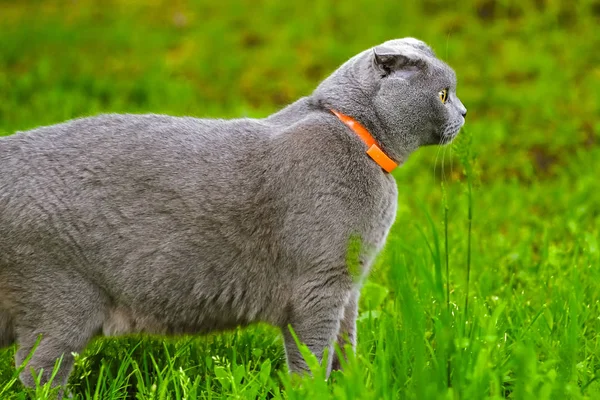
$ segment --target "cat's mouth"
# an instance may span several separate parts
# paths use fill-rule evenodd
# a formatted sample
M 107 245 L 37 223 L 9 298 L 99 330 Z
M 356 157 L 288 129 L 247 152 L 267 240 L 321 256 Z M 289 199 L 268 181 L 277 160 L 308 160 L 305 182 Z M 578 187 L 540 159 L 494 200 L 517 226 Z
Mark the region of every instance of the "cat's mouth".
M 461 129 L 464 125 L 464 117 L 460 122 L 451 123 L 445 126 L 442 134 L 440 137 L 440 143 L 445 144 L 449 143 L 454 140 L 459 133 Z

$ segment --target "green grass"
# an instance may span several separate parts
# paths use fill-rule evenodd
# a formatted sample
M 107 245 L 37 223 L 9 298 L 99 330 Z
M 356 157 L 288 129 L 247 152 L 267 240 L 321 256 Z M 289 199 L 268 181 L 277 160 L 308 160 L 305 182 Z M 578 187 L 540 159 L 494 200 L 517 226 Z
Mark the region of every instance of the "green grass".
M 600 117 L 600 2 L 585 0 L 570 3 L 557 0 L 520 1 L 514 0 L 413 1 L 281 2 L 276 0 L 207 2 L 116 0 L 99 7 L 86 0 L 0 2 L 0 134 L 102 112 L 152 112 L 209 117 L 265 116 L 310 91 L 339 64 L 365 48 L 394 37 L 413 36 L 426 40 L 458 72 L 460 97 L 469 110 L 466 129 L 454 146 L 423 148 L 395 173 L 399 190 L 399 207 L 395 226 L 363 292 L 358 329 L 358 351 L 345 370 L 326 382 L 317 365 L 314 377 L 291 383 L 286 373 L 281 339 L 275 329 L 262 325 L 217 335 L 171 339 L 136 337 L 96 340 L 79 357 L 69 385 L 76 398 L 199 399 L 219 398 L 462 399 L 600 399 Z M 25 399 L 26 391 L 14 378 L 13 348 L 0 351 L 0 399 Z M 48 398 L 48 388 L 41 387 L 35 397 Z

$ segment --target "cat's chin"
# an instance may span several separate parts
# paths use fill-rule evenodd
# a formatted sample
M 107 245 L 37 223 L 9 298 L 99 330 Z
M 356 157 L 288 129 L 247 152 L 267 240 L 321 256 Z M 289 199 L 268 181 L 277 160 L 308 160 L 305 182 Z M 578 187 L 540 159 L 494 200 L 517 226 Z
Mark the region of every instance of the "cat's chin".
M 442 145 L 446 145 L 452 143 L 458 135 L 459 133 L 459 131 L 457 131 L 457 132 L 450 135 L 445 135 L 440 143 Z
M 446 145 L 452 143 L 459 134 L 462 127 L 462 124 L 459 128 L 454 131 L 450 132 L 446 132 L 443 134 L 439 136 L 439 140 L 438 144 L 441 145 Z
M 430 139 L 421 145 L 422 146 L 442 145 L 446 145 L 452 142 L 458 134 L 458 132 L 456 133 L 451 135 L 435 133 Z

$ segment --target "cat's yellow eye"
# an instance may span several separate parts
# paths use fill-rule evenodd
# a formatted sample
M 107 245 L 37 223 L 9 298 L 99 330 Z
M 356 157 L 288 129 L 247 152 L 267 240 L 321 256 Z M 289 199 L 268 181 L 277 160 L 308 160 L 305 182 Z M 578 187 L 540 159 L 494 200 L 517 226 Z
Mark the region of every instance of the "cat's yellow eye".
M 448 89 L 444 89 L 439 92 L 439 97 L 443 104 L 444 102 L 444 105 L 447 101 L 448 95 Z

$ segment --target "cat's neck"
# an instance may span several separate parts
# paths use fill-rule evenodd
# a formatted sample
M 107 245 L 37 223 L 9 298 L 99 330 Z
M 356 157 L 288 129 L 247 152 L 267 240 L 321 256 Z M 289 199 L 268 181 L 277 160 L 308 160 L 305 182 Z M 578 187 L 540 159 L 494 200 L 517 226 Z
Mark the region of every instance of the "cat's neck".
M 265 121 L 271 124 L 288 126 L 300 121 L 310 114 L 318 110 L 318 106 L 312 97 L 303 97 L 266 118 Z
M 346 100 L 341 108 L 332 102 L 327 101 L 313 95 L 301 98 L 295 102 L 290 104 L 279 111 L 265 118 L 266 123 L 289 126 L 296 122 L 303 120 L 310 114 L 316 112 L 321 112 L 333 115 L 333 111 L 341 112 L 355 119 L 365 126 L 376 139 L 379 139 L 381 129 L 376 116 L 369 113 L 365 113 L 365 107 L 359 104 L 354 105 Z
M 370 111 L 372 107 L 365 107 L 364 104 L 355 103 L 346 99 L 340 105 L 322 98 L 318 96 L 312 95 L 300 99 L 266 118 L 264 121 L 272 125 L 289 126 L 301 121 L 311 114 L 317 112 L 322 113 L 331 117 L 328 121 L 335 124 L 344 125 L 333 113 L 333 111 L 341 112 L 362 124 L 376 140 L 382 150 L 398 163 L 402 163 L 404 158 L 402 155 L 393 153 L 387 148 L 385 138 L 385 133 L 376 115 Z
M 374 107 L 370 106 L 366 106 L 363 102 L 354 100 L 357 98 L 368 101 L 363 94 L 358 93 L 354 96 L 345 98 L 341 101 L 334 101 L 324 98 L 317 98 L 315 102 L 319 105 L 320 108 L 330 112 L 335 111 L 343 114 L 355 120 L 365 127 L 369 133 L 376 141 L 380 148 L 397 163 L 401 164 L 405 158 L 403 154 L 397 153 L 388 146 L 387 134 L 384 129 L 383 125 L 374 111 Z M 332 113 L 333 118 L 337 118 Z

